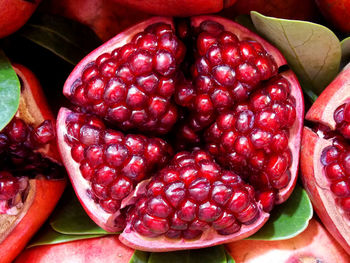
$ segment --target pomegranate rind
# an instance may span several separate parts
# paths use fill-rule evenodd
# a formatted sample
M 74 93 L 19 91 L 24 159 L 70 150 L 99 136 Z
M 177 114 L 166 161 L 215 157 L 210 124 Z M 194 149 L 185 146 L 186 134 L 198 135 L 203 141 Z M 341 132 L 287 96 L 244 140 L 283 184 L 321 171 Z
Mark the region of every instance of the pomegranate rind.
M 55 119 L 49 107 L 46 99 L 38 79 L 36 77 L 32 71 L 22 65 L 16 64 L 12 64 L 14 70 L 21 80 L 21 93 L 19 107 L 15 116 L 21 119 L 27 124 L 35 127 L 39 125 L 46 120 L 50 120 L 54 123 Z M 40 153 L 44 156 L 57 163 L 60 163 L 60 159 L 55 141 L 52 141 L 46 145 L 35 150 L 35 151 Z
M 134 250 L 124 245 L 119 241 L 117 236 L 106 236 L 104 237 L 81 240 L 60 244 L 39 246 L 24 250 L 15 261 L 15 263 L 23 263 L 21 262 L 30 263 L 44 263 L 48 262 L 52 263 L 79 262 L 100 263 L 111 262 L 120 263 L 129 262 L 134 252 Z
M 131 229 L 131 225 L 129 222 L 123 232 L 120 234 L 119 239 L 126 245 L 135 249 L 143 251 L 156 252 L 160 252 L 173 251 L 187 249 L 196 249 L 200 248 L 213 246 L 217 245 L 231 242 L 243 239 L 252 235 L 255 233 L 265 224 L 269 217 L 267 213 L 260 211 L 260 214 L 258 218 L 254 223 L 247 225 L 242 224 L 241 229 L 237 232 L 233 234 L 229 235 L 219 235 L 215 230 L 211 228 L 203 232 L 202 236 L 198 239 L 194 240 L 176 239 L 170 239 L 164 236 L 162 236 L 155 238 L 148 238 L 141 235 Z
M 163 22 L 173 26 L 173 22 L 171 18 L 163 17 L 154 17 L 129 28 L 111 39 L 90 53 L 83 59 L 78 63 L 69 76 L 65 82 L 63 90 L 63 94 L 68 97 L 71 95 L 71 88 L 74 83 L 80 76 L 87 65 L 98 58 L 98 56 L 104 53 L 112 52 L 113 50 L 126 44 L 130 42 L 134 36 L 136 34 L 143 31 L 146 27 L 152 24 L 159 23 Z
M 330 189 L 330 185 L 324 173 L 322 164 L 320 160 L 321 154 L 324 148 L 332 144 L 332 141 L 321 138 L 309 128 L 305 127 L 303 133 L 301 155 L 301 162 L 300 160 L 302 176 L 301 176 L 303 184 L 319 217 L 328 230 L 342 246 L 349 255 L 350 253 L 350 225 L 348 220 L 344 216 L 344 212 L 336 205 L 334 196 Z
M 105 230 L 109 232 L 114 232 L 119 231 L 113 222 L 116 216 L 109 213 L 102 209 L 99 204 L 95 203 L 90 194 L 89 193 L 89 189 L 91 189 L 91 185 L 81 174 L 79 168 L 79 164 L 72 159 L 71 154 L 70 147 L 66 144 L 64 136 L 67 134 L 66 120 L 67 116 L 72 112 L 65 108 L 61 108 L 58 114 L 56 128 L 57 126 L 57 142 L 59 151 L 64 165 L 67 171 L 71 181 L 73 187 L 78 198 L 83 207 L 92 220 L 98 225 Z
M 296 109 L 296 119 L 293 125 L 289 130 L 290 134 L 288 146 L 292 153 L 293 162 L 289 169 L 291 173 L 291 179 L 287 186 L 282 189 L 280 189 L 276 197 L 276 204 L 280 204 L 287 200 L 292 193 L 295 187 L 297 181 L 298 175 L 299 163 L 301 143 L 302 134 L 304 117 L 304 100 L 302 90 L 296 76 L 293 72 L 289 70 L 289 71 L 280 74 L 289 81 L 291 85 L 291 94 L 296 100 L 295 111 Z
M 66 180 L 30 179 L 29 193 L 20 214 L 16 215 L 16 219 L 12 221 L 10 225 L 6 225 L 8 222 L 8 215 L 1 215 L 1 227 L 5 227 L 2 231 L 0 239 L 1 262 L 5 263 L 10 262 L 20 253 L 30 239 L 46 220 L 52 212 L 64 190 L 66 184 Z
M 11 34 L 17 30 L 25 24 L 35 10 L 41 1 L 41 0 L 34 1 L 14 0 L 2 0 L 0 6 L 0 39 Z
M 271 263 L 290 262 L 332 262 L 345 263 L 350 261 L 350 258 L 343 249 L 323 227 L 317 220 L 313 219 L 309 222 L 307 229 L 297 236 L 291 239 L 286 240 L 272 241 L 250 240 L 244 240 L 227 244 L 226 248 L 229 254 L 234 258 L 236 263 L 240 263 L 267 262 Z M 319 249 L 321 248 L 328 248 L 326 249 Z
M 182 16 L 180 17 L 190 16 L 208 13 L 215 13 L 220 11 L 224 8 L 230 6 L 236 2 L 236 0 L 201 0 L 197 1 L 179 0 L 175 1 L 173 0 L 169 1 L 157 0 L 146 1 L 128 0 L 113 0 L 116 2 L 131 8 L 139 10 L 148 13 L 156 15 L 175 16 Z
M 191 22 L 192 26 L 197 27 L 205 20 L 213 20 L 218 23 L 223 25 L 226 31 L 229 31 L 237 35 L 240 40 L 254 40 L 258 42 L 263 46 L 267 53 L 269 53 L 274 59 L 278 67 L 288 64 L 286 60 L 279 50 L 262 38 L 248 29 L 237 23 L 225 18 L 217 16 L 196 16 L 191 18 Z
M 308 111 L 306 115 L 306 119 L 313 122 L 318 123 L 325 125 L 334 130 L 336 126 L 336 123 L 334 119 L 333 114 L 337 107 L 349 101 L 350 99 L 349 95 L 350 77 L 350 65 L 349 63 L 327 87 L 320 95 L 315 102 Z

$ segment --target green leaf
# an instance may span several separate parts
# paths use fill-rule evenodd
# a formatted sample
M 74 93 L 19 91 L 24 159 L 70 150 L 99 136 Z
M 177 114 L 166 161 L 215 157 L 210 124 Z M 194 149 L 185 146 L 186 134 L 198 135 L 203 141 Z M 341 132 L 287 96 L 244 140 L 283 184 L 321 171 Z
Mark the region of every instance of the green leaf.
M 232 257 L 225 248 L 226 259 L 227 263 L 235 263 L 235 261 Z
M 333 32 L 327 28 L 321 25 L 309 22 L 294 20 L 281 19 L 264 16 L 256 12 L 251 12 L 251 17 L 254 25 L 258 32 L 277 47 L 287 59 L 289 65 L 297 75 L 304 90 L 310 90 L 319 95 L 322 91 L 334 78 L 338 74 L 341 56 L 341 50 L 339 40 Z
M 159 253 L 151 253 L 149 258 L 148 263 L 165 263 L 163 262 L 170 263 L 226 263 L 226 257 L 225 250 L 223 246 L 216 246 L 202 249 L 194 250 L 189 250 L 169 252 Z
M 135 251 L 132 257 L 129 262 L 130 263 L 147 263 L 149 258 L 150 254 L 149 252 L 139 251 L 140 250 L 135 250 Z
M 341 41 L 341 48 L 342 54 L 341 65 L 342 69 L 344 66 L 350 62 L 350 37 L 346 38 Z
M 50 245 L 63 243 L 73 241 L 86 239 L 104 236 L 105 235 L 64 235 L 57 232 L 52 229 L 50 225 L 46 225 L 45 227 L 41 228 L 41 229 L 35 236 L 31 241 L 29 245 L 27 246 L 28 248 L 43 245 Z
M 69 192 L 65 194 L 64 203 L 61 202 L 59 206 L 56 209 L 54 214 L 50 220 L 50 224 L 54 230 L 62 234 L 75 235 L 87 235 L 104 234 L 110 234 L 95 224 L 89 217 L 73 193 Z
M 308 225 L 309 221 L 313 215 L 313 211 L 311 202 L 305 190 L 301 186 L 297 185 L 292 194 L 286 202 L 274 208 L 272 212 L 269 220 L 257 233 L 247 239 L 264 240 L 279 240 L 288 239 L 296 236 L 305 230 Z
M 20 94 L 20 82 L 15 72 L 6 56 L 2 50 L 0 50 L 0 130 L 2 130 L 11 120 L 17 111 L 18 110 Z
M 47 49 L 68 62 L 75 65 L 84 57 L 101 44 L 101 40 L 96 35 L 90 28 L 74 21 L 62 17 L 44 14 L 39 14 L 34 17 L 20 30 L 19 34 L 33 42 Z

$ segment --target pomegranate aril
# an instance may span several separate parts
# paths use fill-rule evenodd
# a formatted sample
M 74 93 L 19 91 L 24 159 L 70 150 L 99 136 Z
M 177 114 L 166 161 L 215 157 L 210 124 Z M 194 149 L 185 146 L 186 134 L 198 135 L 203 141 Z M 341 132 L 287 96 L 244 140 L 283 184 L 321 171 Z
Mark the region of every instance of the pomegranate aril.
M 219 230 L 218 231 L 219 234 L 224 235 L 228 235 L 238 232 L 240 230 L 241 226 L 238 222 L 234 222 L 234 223 L 226 228 Z
M 348 181 L 339 181 L 331 184 L 330 187 L 331 191 L 338 197 L 342 197 L 341 198 L 345 197 L 349 197 L 350 195 L 350 185 Z
M 0 175 L 0 200 L 4 200 L 7 201 L 15 197 L 15 196 L 19 191 L 19 186 L 18 179 L 14 177 L 9 173 L 5 172 L 1 172 Z

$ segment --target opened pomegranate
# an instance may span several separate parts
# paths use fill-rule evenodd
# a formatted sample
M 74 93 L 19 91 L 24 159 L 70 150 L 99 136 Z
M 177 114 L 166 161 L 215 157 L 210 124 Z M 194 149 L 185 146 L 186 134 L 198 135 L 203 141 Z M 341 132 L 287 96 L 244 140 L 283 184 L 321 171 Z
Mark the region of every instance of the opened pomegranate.
M 349 234 L 350 228 L 349 222 L 350 218 L 350 158 L 349 138 L 350 124 L 350 96 L 349 81 L 350 69 L 348 65 L 327 88 L 322 93 L 307 113 L 306 119 L 312 122 L 309 127 L 305 127 L 303 135 L 301 161 L 302 177 L 304 185 L 310 196 L 317 213 L 330 232 L 349 254 L 350 252 L 350 238 Z
M 39 84 L 32 72 L 20 65 L 14 65 L 14 69 L 21 80 L 21 93 L 19 110 L 11 121 L 0 133 L 0 157 L 1 161 L 0 182 L 0 249 L 2 253 L 2 262 L 11 262 L 25 246 L 29 240 L 45 221 L 55 206 L 64 189 L 65 183 L 55 141 L 54 119 L 47 106 Z
M 57 122 L 57 133 L 60 152 L 78 197 L 89 215 L 97 224 L 108 231 L 123 231 L 119 239 L 130 247 L 148 251 L 165 251 L 205 247 L 241 239 L 254 233 L 266 222 L 273 207 L 287 199 L 295 186 L 298 166 L 301 129 L 303 122 L 303 99 L 301 90 L 295 75 L 285 67 L 286 61 L 278 51 L 264 40 L 236 23 L 219 17 L 202 16 L 175 21 L 160 17 L 150 19 L 121 33 L 91 53 L 78 64 L 65 83 L 63 93 L 74 105 L 75 111 L 61 108 Z

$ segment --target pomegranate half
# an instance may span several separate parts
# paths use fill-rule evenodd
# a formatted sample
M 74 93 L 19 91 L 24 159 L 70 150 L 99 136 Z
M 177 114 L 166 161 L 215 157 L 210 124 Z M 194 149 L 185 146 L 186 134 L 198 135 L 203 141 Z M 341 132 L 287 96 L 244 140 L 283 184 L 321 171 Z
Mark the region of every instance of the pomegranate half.
M 350 93 L 349 84 L 350 68 L 348 64 L 343 70 L 329 85 L 322 93 L 312 106 L 306 115 L 306 119 L 311 122 L 311 127 L 305 127 L 303 133 L 301 157 L 301 169 L 303 182 L 318 215 L 329 231 L 348 253 L 350 253 L 350 216 L 350 183 L 349 179 L 350 173 L 350 157 L 349 147 L 350 129 Z
M 286 61 L 279 51 L 260 37 L 243 27 L 229 20 L 214 16 L 200 16 L 187 19 L 174 20 L 170 18 L 155 17 L 134 26 L 119 34 L 92 52 L 79 63 L 67 79 L 63 89 L 64 94 L 75 106 L 71 109 L 61 108 L 57 120 L 57 134 L 60 153 L 77 195 L 88 214 L 98 225 L 110 232 L 121 231 L 120 240 L 132 248 L 148 251 L 166 251 L 204 247 L 225 243 L 252 235 L 266 222 L 273 207 L 285 201 L 290 195 L 296 183 L 304 105 L 301 89 L 293 72 L 286 68 Z
M 11 262 L 21 251 L 29 240 L 45 221 L 54 208 L 63 192 L 66 183 L 55 142 L 54 118 L 49 110 L 39 83 L 32 72 L 20 65 L 12 65 L 21 81 L 21 92 L 19 110 L 11 121 L 0 133 L 0 155 L 1 160 L 0 183 L 0 248 L 2 256 L 2 262 Z

